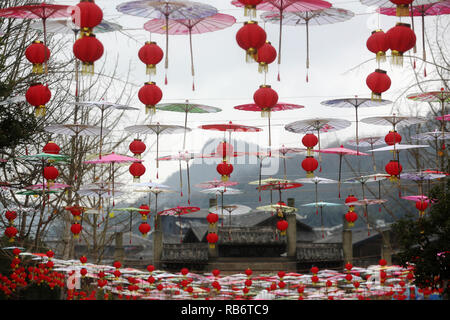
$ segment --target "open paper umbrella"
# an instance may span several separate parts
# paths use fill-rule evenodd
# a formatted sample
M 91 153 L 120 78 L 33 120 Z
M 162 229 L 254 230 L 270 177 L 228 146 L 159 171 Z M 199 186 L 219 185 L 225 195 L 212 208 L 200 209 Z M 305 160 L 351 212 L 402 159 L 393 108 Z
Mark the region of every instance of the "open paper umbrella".
M 338 181 L 338 185 L 339 199 L 340 197 L 340 187 L 341 175 L 342 157 L 345 155 L 363 156 L 367 156 L 370 154 L 363 153 L 355 150 L 344 148 L 342 145 L 338 148 L 331 148 L 323 149 L 319 151 L 314 150 L 314 151 L 323 153 L 338 154 L 339 156 L 339 170 Z
M 436 120 L 446 121 L 450 121 L 450 114 L 446 114 L 446 115 L 438 117 L 436 117 Z
M 192 38 L 192 34 L 199 34 L 221 30 L 231 26 L 236 22 L 236 19 L 230 15 L 219 13 L 210 16 L 191 19 L 180 19 L 174 20 L 172 19 L 167 22 L 165 19 L 153 19 L 144 24 L 144 29 L 152 33 L 166 34 L 167 33 L 171 35 L 189 35 L 189 39 L 191 63 L 191 74 L 193 78 L 195 77 L 193 53 Z M 194 81 L 193 79 L 192 89 L 194 92 L 195 88 Z
M 270 190 L 271 192 L 274 191 L 278 191 L 279 195 L 279 199 L 280 203 L 282 201 L 281 192 L 283 190 L 298 188 L 303 186 L 304 185 L 295 181 L 286 181 L 280 182 L 282 181 L 276 181 L 278 182 L 266 183 L 265 183 L 257 187 L 258 192 L 259 191 Z
M 356 128 L 356 140 L 357 152 L 359 152 L 359 141 L 358 126 L 359 122 L 358 115 L 358 108 L 363 107 L 375 107 L 382 106 L 393 102 L 384 99 L 378 100 L 373 100 L 370 98 L 361 98 L 355 97 L 353 98 L 344 98 L 322 101 L 321 104 L 326 106 L 338 108 L 355 108 Z
M 321 201 L 319 202 L 304 204 L 301 206 L 312 207 L 316 207 L 316 215 L 317 213 L 317 208 L 320 207 L 320 212 L 322 231 L 322 238 L 324 238 L 323 221 L 323 211 L 322 213 L 323 207 L 327 207 L 340 206 L 344 204 L 333 203 L 327 202 L 323 202 Z
M 34 190 L 45 190 L 43 189 L 50 190 L 55 190 L 69 188 L 70 186 L 70 185 L 59 183 L 54 183 L 50 184 L 46 182 L 45 184 L 37 184 L 26 187 L 25 188 L 25 189 Z
M 60 134 L 72 136 L 95 136 L 100 135 L 100 131 L 101 131 L 100 127 L 91 125 L 75 124 L 52 124 L 54 125 L 49 125 L 43 128 L 45 131 L 50 132 L 56 134 Z M 108 134 L 111 130 L 107 129 L 103 129 L 103 133 Z
M 116 164 L 125 163 L 142 162 L 142 160 L 122 155 L 118 154 L 115 154 L 114 152 L 97 159 L 84 161 L 84 163 L 89 164 L 106 164 L 110 165 L 112 180 L 112 188 L 113 202 L 113 206 L 115 206 L 114 199 L 114 184 L 115 186 L 114 178 L 115 174 L 114 173 L 114 165 Z
M 211 194 L 216 195 L 216 199 L 220 193 L 221 196 L 221 208 L 223 209 L 224 205 L 224 194 L 231 195 L 243 194 L 242 193 L 242 191 L 238 189 L 230 188 L 223 186 L 220 187 L 212 188 L 201 190 L 200 192 L 208 194 Z M 222 211 L 222 227 L 223 225 L 223 210 Z
M 23 19 L 41 19 L 42 21 L 44 37 L 44 45 L 47 46 L 47 40 L 46 23 L 48 19 L 68 17 L 72 15 L 71 7 L 67 5 L 63 5 L 49 4 L 44 2 L 36 4 L 31 4 L 20 6 L 0 9 L 0 17 L 8 18 Z M 48 72 L 47 63 L 45 61 L 45 69 L 46 75 Z M 48 57 L 44 60 L 46 61 Z
M 368 231 L 368 235 L 370 235 L 368 209 L 368 205 L 379 204 L 387 202 L 387 200 L 383 199 L 367 199 L 366 198 L 353 202 L 349 202 L 345 203 L 345 205 L 350 206 L 363 206 L 364 208 L 364 215 L 366 218 Z
M 268 122 L 269 143 L 269 147 L 271 147 L 271 114 L 272 112 L 281 111 L 292 110 L 304 108 L 304 106 L 300 105 L 279 102 L 268 110 L 259 106 L 255 104 L 247 104 L 236 106 L 235 105 L 234 109 L 246 111 L 261 112 L 263 116 L 267 116 Z
M 185 113 L 185 117 L 184 126 L 187 131 L 187 121 L 188 113 L 201 113 L 199 114 L 208 113 L 214 113 L 222 111 L 222 109 L 215 107 L 205 105 L 201 104 L 196 104 L 190 103 L 187 99 L 184 103 L 165 103 L 156 105 L 156 109 L 165 111 L 178 112 Z M 183 145 L 183 150 L 185 149 L 186 137 L 186 130 L 184 134 Z
M 436 129 L 434 131 L 421 133 L 413 136 L 410 138 L 416 140 L 421 140 L 425 141 L 434 140 L 435 144 L 436 154 L 436 169 L 440 168 L 439 167 L 439 153 L 438 148 L 439 150 L 438 144 L 438 140 L 443 140 L 450 139 L 450 133 L 446 132 L 444 132 L 444 134 Z
M 236 216 L 245 214 L 251 211 L 251 208 L 247 206 L 236 204 L 230 204 L 232 205 L 227 205 L 210 208 L 209 207 L 209 212 L 217 214 L 222 213 L 223 213 L 223 210 L 227 211 L 229 215 L 228 224 L 230 226 L 232 225 L 231 218 L 232 220 L 232 216 Z M 231 229 L 229 232 L 229 237 L 231 240 Z
M 297 208 L 288 206 L 284 203 L 280 201 L 281 202 L 275 203 L 277 204 L 272 204 L 264 206 L 257 207 L 256 210 L 258 210 L 268 212 L 274 212 L 278 214 L 283 215 L 284 213 L 288 213 L 297 212 L 298 210 Z
M 159 155 L 159 135 L 164 134 L 174 134 L 182 132 L 190 131 L 192 129 L 176 125 L 161 125 L 158 121 L 156 124 L 144 125 L 139 125 L 127 127 L 125 129 L 126 131 L 137 134 L 156 134 L 157 151 L 156 155 L 157 177 L 158 179 L 159 159 L 158 161 Z
M 329 184 L 338 183 L 336 182 L 338 181 L 325 178 L 323 178 L 315 176 L 316 177 L 306 178 L 297 179 L 294 181 L 302 183 L 314 183 L 315 185 L 315 203 L 319 204 L 318 199 L 318 184 Z M 318 214 L 318 206 L 316 206 L 316 214 Z
M 274 157 L 279 157 L 279 153 L 272 153 L 269 148 L 269 152 L 264 151 L 252 152 L 248 153 L 249 156 L 256 156 L 259 162 L 259 180 L 254 182 L 248 183 L 251 184 L 258 184 L 260 188 L 262 184 L 262 172 L 263 160 L 267 158 Z M 271 179 L 266 179 L 266 181 L 288 181 L 285 179 L 276 179 L 269 178 Z M 261 201 L 261 197 L 260 193 L 261 189 L 259 188 L 258 187 L 259 201 Z
M 134 186 L 139 187 L 147 187 L 147 189 L 145 190 L 134 190 L 134 192 L 149 192 L 149 207 L 151 203 L 150 195 L 151 191 L 151 190 L 156 189 L 161 190 L 165 190 L 172 191 L 169 186 L 162 184 L 153 182 L 149 181 L 151 182 L 145 182 L 134 184 Z M 155 209 L 155 212 L 157 212 L 157 209 Z
M 173 193 L 175 193 L 175 191 L 171 189 L 165 188 L 164 188 L 153 187 L 148 190 L 145 190 L 145 192 L 153 193 L 155 196 L 155 212 L 158 212 L 158 198 L 160 194 Z M 144 192 L 141 190 L 137 191 L 140 192 Z M 155 221 L 155 228 L 156 226 L 156 219 Z
M 290 26 L 294 26 L 305 25 L 306 29 L 306 67 L 307 71 L 306 78 L 306 82 L 308 82 L 308 72 L 310 64 L 309 53 L 309 25 L 319 25 L 332 24 L 345 21 L 351 19 L 354 15 L 354 13 L 348 10 L 339 8 L 330 7 L 324 9 L 301 11 L 294 11 L 284 12 L 283 14 L 277 13 L 267 12 L 261 15 L 262 20 L 266 22 L 279 24 L 282 20 L 282 24 Z
M 391 176 L 388 174 L 376 173 L 378 174 L 374 174 L 361 176 L 350 178 L 345 180 L 344 183 L 360 183 L 362 188 L 362 195 L 364 199 L 365 197 L 365 191 L 364 186 L 365 188 L 366 183 L 373 182 L 378 182 L 379 186 L 379 199 L 381 195 L 380 190 L 380 185 L 381 181 L 382 181 L 389 178 Z
M 178 206 L 176 207 L 164 210 L 158 213 L 161 216 L 169 215 L 170 216 L 178 216 L 180 223 L 180 216 L 186 214 L 196 212 L 200 210 L 200 208 L 198 207 L 184 206 Z M 180 244 L 182 241 L 182 233 L 181 222 L 180 225 Z
M 237 182 L 228 180 L 228 181 L 217 180 L 216 178 L 213 180 L 207 181 L 199 183 L 200 184 L 195 185 L 195 187 L 200 188 L 207 189 L 221 187 L 227 187 L 236 185 L 240 184 Z
M 307 151 L 306 148 L 302 148 L 288 147 L 284 145 L 280 146 L 282 147 L 276 147 L 268 148 L 268 151 L 276 153 L 278 153 L 278 157 L 279 157 L 283 159 L 284 177 L 285 181 L 287 178 L 287 168 L 286 161 L 289 157 L 288 158 L 287 154 L 297 154 L 302 153 Z
M 446 91 L 442 87 L 440 91 L 433 91 L 420 93 L 416 93 L 408 95 L 407 98 L 414 101 L 429 102 L 439 102 L 441 105 L 441 117 L 443 118 L 437 119 L 441 121 L 441 128 L 442 136 L 444 136 L 446 131 L 445 108 L 445 104 L 450 102 L 450 91 Z M 441 147 L 443 151 L 445 147 L 445 143 L 443 143 Z
M 366 147 L 370 146 L 372 150 L 374 146 L 385 144 L 384 137 L 382 136 L 372 136 L 368 137 L 360 138 L 358 142 L 359 143 L 359 147 Z M 376 172 L 376 166 L 375 157 L 373 153 L 372 152 L 372 157 L 374 172 Z M 352 146 L 356 146 L 356 140 L 350 140 L 346 143 Z
M 130 107 L 125 105 L 104 101 L 85 101 L 81 102 L 75 102 L 76 105 L 84 107 L 95 107 L 99 108 L 101 113 L 100 126 L 100 135 L 99 154 L 99 158 L 101 158 L 102 154 L 103 132 L 104 127 L 103 129 L 104 112 L 109 109 L 118 110 L 139 110 L 138 108 Z
M 428 182 L 428 187 L 430 184 L 430 180 L 445 178 L 448 174 L 442 172 L 438 172 L 434 171 L 431 172 L 427 170 L 427 171 L 410 172 L 402 173 L 400 175 L 400 179 L 410 180 L 414 181 L 418 183 L 419 193 L 423 194 L 423 184 L 425 181 Z
M 279 46 L 277 54 L 278 56 L 278 67 L 280 67 L 281 63 L 282 32 L 283 26 L 283 15 L 287 12 L 304 12 L 329 8 L 333 5 L 327 1 L 319 0 L 264 0 L 256 6 L 256 10 L 268 11 L 275 12 L 280 16 L 279 23 Z M 232 4 L 239 7 L 245 6 L 238 0 L 233 0 Z M 278 81 L 280 81 L 280 72 L 278 72 Z
M 205 18 L 217 14 L 218 10 L 214 7 L 210 5 L 198 2 L 174 0 L 143 0 L 139 1 L 133 1 L 124 3 L 117 6 L 116 9 L 120 12 L 130 15 L 137 16 L 149 19 L 164 19 L 165 23 L 166 46 L 165 59 L 166 78 L 165 82 L 167 85 L 168 53 L 169 34 L 170 30 L 169 25 L 169 20 L 189 20 Z
M 66 19 L 55 19 L 53 20 L 47 21 L 46 25 L 46 29 L 47 33 L 70 34 L 74 33 L 76 34 L 80 31 L 80 27 L 75 24 L 70 20 Z M 121 25 L 111 22 L 102 19 L 102 22 L 94 28 L 96 34 L 99 33 L 105 33 L 119 31 L 123 29 Z M 31 28 L 36 30 L 43 31 L 43 27 L 41 23 L 35 22 L 30 25 Z

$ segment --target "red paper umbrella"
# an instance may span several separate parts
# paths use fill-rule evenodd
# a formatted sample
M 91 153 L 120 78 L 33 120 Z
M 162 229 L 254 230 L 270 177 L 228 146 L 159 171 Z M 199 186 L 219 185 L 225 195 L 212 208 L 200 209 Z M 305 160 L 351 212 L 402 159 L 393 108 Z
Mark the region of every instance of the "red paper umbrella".
M 269 11 L 273 11 L 279 13 L 280 17 L 279 22 L 279 37 L 278 60 L 278 65 L 280 68 L 281 60 L 281 51 L 282 37 L 283 17 L 283 13 L 288 12 L 303 12 L 328 8 L 329 8 L 333 5 L 327 1 L 317 0 L 263 0 L 260 4 L 256 6 L 256 10 Z M 244 6 L 239 0 L 235 0 L 231 3 L 239 8 Z M 280 74 L 278 71 L 278 81 L 280 81 Z
M 355 150 L 344 148 L 342 145 L 338 148 L 333 148 L 323 149 L 317 152 L 334 154 L 338 154 L 339 156 L 339 170 L 338 181 L 339 199 L 340 197 L 340 191 L 341 175 L 342 157 L 345 155 L 366 156 L 370 155 L 365 153 L 363 153 Z
M 303 184 L 296 182 L 288 181 L 282 182 L 277 182 L 265 184 L 262 185 L 257 187 L 259 191 L 276 190 L 279 192 L 279 201 L 282 201 L 281 196 L 281 191 L 283 190 L 287 190 L 301 187 L 304 185 Z
M 8 18 L 23 19 L 42 19 L 43 24 L 44 38 L 44 45 L 47 45 L 46 19 L 62 18 L 71 16 L 70 6 L 66 5 L 62 5 L 48 4 L 44 2 L 39 4 L 33 4 L 6 8 L 0 9 L 0 17 Z M 47 64 L 45 68 L 47 74 Z
M 182 242 L 182 230 L 180 216 L 186 214 L 196 212 L 200 210 L 200 208 L 198 207 L 184 206 L 178 206 L 176 207 L 164 210 L 158 213 L 161 216 L 168 216 L 166 215 L 173 216 L 178 216 L 180 225 L 179 224 L 180 230 L 180 242 Z
M 233 25 L 237 21 L 233 16 L 225 14 L 218 13 L 210 16 L 192 19 L 179 19 L 175 20 L 171 19 L 167 21 L 164 19 L 153 19 L 144 24 L 144 29 L 152 33 L 175 35 L 188 35 L 189 39 L 191 63 L 191 72 L 193 79 L 195 75 L 192 40 L 192 34 L 199 34 L 217 31 L 224 29 Z M 195 86 L 193 81 L 192 89 L 195 90 Z
M 271 113 L 274 112 L 279 111 L 294 110 L 304 108 L 304 106 L 300 105 L 286 103 L 278 102 L 277 104 L 272 107 L 268 110 L 263 107 L 259 106 L 255 104 L 246 104 L 233 107 L 238 110 L 246 111 L 261 112 L 267 112 L 268 123 L 269 135 L 269 148 L 271 145 Z

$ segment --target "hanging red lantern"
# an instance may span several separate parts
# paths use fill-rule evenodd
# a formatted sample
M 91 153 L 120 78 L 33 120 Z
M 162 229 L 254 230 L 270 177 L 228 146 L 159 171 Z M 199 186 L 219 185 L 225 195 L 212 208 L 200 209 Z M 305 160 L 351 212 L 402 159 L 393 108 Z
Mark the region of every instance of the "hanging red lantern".
M 145 45 L 139 50 L 138 55 L 139 59 L 145 64 L 146 64 L 146 74 L 150 74 L 155 75 L 156 73 L 156 65 L 162 60 L 164 55 L 163 50 L 155 43 L 157 42 L 145 42 Z
M 348 263 L 345 265 L 345 269 L 348 271 L 346 272 L 350 272 L 353 267 L 354 266 L 350 263 Z
M 150 112 L 150 114 L 154 114 L 156 112 L 156 108 L 155 105 L 161 101 L 163 95 L 161 89 L 154 83 L 156 82 L 146 82 L 143 87 L 139 90 L 138 95 L 139 100 L 145 105 L 146 114 Z
M 262 2 L 264 0 L 237 0 L 244 5 L 244 16 L 255 17 L 256 17 L 256 6 Z
M 260 47 L 264 45 L 267 36 L 265 30 L 259 26 L 256 21 L 246 21 L 243 27 L 240 28 L 236 34 L 236 40 L 238 44 L 242 49 L 246 50 L 246 62 L 251 62 L 254 58 L 255 55 Z
M 49 60 L 51 52 L 41 41 L 34 41 L 25 51 L 25 55 L 28 61 L 33 64 L 32 72 L 38 74 L 43 74 L 43 64 Z
M 147 217 L 150 213 L 151 212 L 149 206 L 144 204 L 143 204 L 138 208 L 140 209 L 139 213 L 141 214 L 142 218 L 142 220 L 147 220 Z
M 419 214 L 422 215 L 423 215 L 428 206 L 428 201 L 420 200 L 418 201 L 416 201 L 415 204 L 416 208 L 419 210 Z
M 221 180 L 224 181 L 228 181 L 228 180 L 230 176 L 233 171 L 233 165 L 226 162 L 228 161 L 225 160 L 223 161 L 217 165 L 216 169 L 217 171 L 221 176 Z
M 81 256 L 79 259 L 82 264 L 85 265 L 83 264 L 87 263 L 87 257 L 85 256 Z
M 254 101 L 257 106 L 261 108 L 262 108 L 261 115 L 263 117 L 270 117 L 270 109 L 276 105 L 278 101 L 278 95 L 276 91 L 272 89 L 270 85 L 261 85 L 258 90 L 256 90 L 253 96 Z
M 6 228 L 4 234 L 5 232 L 6 237 L 10 238 L 9 239 L 9 242 L 14 242 L 14 239 L 18 231 L 14 226 L 10 226 Z
M 385 136 L 385 140 L 386 144 L 391 146 L 395 144 L 401 143 L 402 139 L 402 136 L 395 131 L 396 130 L 392 130 Z
M 60 150 L 60 148 L 57 144 L 52 141 L 49 141 L 43 148 L 42 152 L 50 154 L 59 154 Z
M 17 218 L 17 212 L 15 211 L 6 211 L 5 214 L 6 219 L 8 220 L 10 225 L 12 225 L 14 220 Z
M 349 203 L 358 201 L 358 197 L 357 199 L 353 194 L 350 194 L 345 200 L 346 205 L 348 203 Z M 354 211 L 354 205 L 350 205 L 349 208 L 350 211 Z
M 101 42 L 96 38 L 94 34 L 88 34 L 83 37 L 79 38 L 73 45 L 73 51 L 76 58 L 82 61 L 82 74 L 94 74 L 94 62 L 98 60 L 102 57 L 104 52 L 104 48 Z
M 130 143 L 129 148 L 129 149 L 134 155 L 137 159 L 141 159 L 141 154 L 146 150 L 146 146 L 144 142 L 141 142 L 143 141 L 139 139 L 135 139 Z
M 46 166 L 43 171 L 43 175 L 49 185 L 51 186 L 55 181 L 59 175 L 59 173 L 58 169 L 52 166 Z
M 371 33 L 371 35 L 366 42 L 366 45 L 369 51 L 373 52 L 376 56 L 376 61 L 379 62 L 384 62 L 386 59 L 386 53 L 389 49 L 389 45 L 387 41 L 386 32 L 385 34 L 383 30 L 376 30 Z
M 220 143 L 219 144 L 216 150 L 218 155 L 222 156 L 222 157 L 224 161 L 228 159 L 229 157 L 229 155 L 233 154 L 234 150 L 233 146 L 230 144 L 224 141 Z
M 318 144 L 318 140 L 319 141 L 317 136 L 311 133 L 309 133 L 304 136 L 303 135 L 302 141 L 303 145 L 307 148 L 307 156 L 312 156 L 313 152 L 312 151 L 315 145 L 316 146 Z
M 209 213 L 206 218 L 209 224 L 214 227 L 216 223 L 217 223 L 219 219 L 219 215 L 214 213 Z
M 82 228 L 81 224 L 80 224 L 76 222 L 77 223 L 72 224 L 71 229 L 70 229 L 75 239 L 78 239 L 79 237 L 80 232 L 81 234 Z
M 218 235 L 215 233 L 208 233 L 206 239 L 209 244 L 209 248 L 214 249 L 215 247 L 215 245 L 218 241 Z
M 312 268 L 311 266 L 310 272 L 314 275 L 315 275 L 319 272 L 319 268 L 315 266 L 313 266 Z
M 142 233 L 143 237 L 146 237 L 149 232 L 150 232 L 151 228 L 149 224 L 145 222 L 144 222 L 139 225 L 139 231 Z
M 403 65 L 403 54 L 414 47 L 416 42 L 416 37 L 414 32 L 411 28 L 409 24 L 401 23 L 397 23 L 395 27 L 392 28 L 386 32 L 386 36 L 389 46 L 391 50 L 392 60 L 392 65 Z
M 396 16 L 408 16 L 410 15 L 409 8 L 410 4 L 412 4 L 414 0 L 388 0 L 392 3 L 396 5 Z
M 51 93 L 47 85 L 42 85 L 41 83 L 37 83 L 30 86 L 25 95 L 26 99 L 28 103 L 35 107 L 35 112 L 36 116 L 45 116 L 46 107 L 45 105 L 50 101 L 51 97 Z
M 402 171 L 402 167 L 398 160 L 392 160 L 385 166 L 385 170 L 390 176 L 390 180 L 392 181 L 396 181 Z
M 257 57 L 256 61 L 258 62 L 258 72 L 261 73 L 265 72 L 266 74 L 268 71 L 268 65 L 275 61 L 276 57 L 277 57 L 277 53 L 276 49 L 272 46 L 270 42 L 266 40 L 266 41 L 257 51 Z
M 73 207 L 69 207 L 65 208 L 68 209 L 74 218 L 75 221 L 79 221 L 81 220 L 81 216 L 83 212 L 83 207 L 74 206 Z
M 318 162 L 315 158 L 311 156 L 307 156 L 302 162 L 301 165 L 302 167 L 307 173 L 306 177 L 309 178 L 314 177 L 314 173 L 313 173 L 318 167 Z
M 367 86 L 371 89 L 372 93 L 371 99 L 380 101 L 381 99 L 381 94 L 389 89 L 391 85 L 391 80 L 387 74 L 386 71 L 380 69 L 376 69 L 375 71 L 367 76 L 366 81 Z
M 353 211 L 350 211 L 350 210 L 345 214 L 345 218 L 348 223 L 348 225 L 350 228 L 353 227 L 355 222 L 358 218 L 357 214 Z
M 103 19 L 103 11 L 99 6 L 95 4 L 94 0 L 81 0 L 72 11 L 72 20 L 75 24 L 81 28 L 84 33 L 88 33 L 92 32 L 92 29 L 99 25 Z
M 135 182 L 135 183 L 140 181 L 140 177 L 145 173 L 146 169 L 144 165 L 140 162 L 135 162 L 130 165 L 129 170 L 130 173 L 133 177 L 133 182 Z
M 288 222 L 285 220 L 280 220 L 278 221 L 276 226 L 282 236 L 286 235 L 286 231 L 288 227 Z

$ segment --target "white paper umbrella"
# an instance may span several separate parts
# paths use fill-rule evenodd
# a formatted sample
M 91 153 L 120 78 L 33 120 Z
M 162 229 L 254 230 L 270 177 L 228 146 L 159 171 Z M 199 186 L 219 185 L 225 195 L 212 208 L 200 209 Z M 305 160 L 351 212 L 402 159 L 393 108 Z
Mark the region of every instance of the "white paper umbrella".
M 50 20 L 46 22 L 46 29 L 47 33 L 70 34 L 76 34 L 80 31 L 80 27 L 76 25 L 69 19 L 56 19 L 54 20 Z M 122 30 L 122 26 L 116 23 L 110 22 L 102 19 L 102 22 L 94 28 L 95 34 L 100 33 L 114 32 Z M 38 21 L 31 23 L 30 27 L 36 30 L 43 31 L 43 26 L 41 22 Z
M 363 206 L 364 208 L 364 215 L 366 218 L 368 231 L 368 235 L 370 235 L 370 229 L 368 211 L 368 206 L 370 205 L 377 204 L 381 204 L 387 202 L 387 200 L 383 199 L 368 199 L 364 198 L 354 202 L 349 202 L 345 203 L 345 205 L 350 206 Z
M 91 125 L 75 124 L 56 124 L 50 125 L 45 127 L 44 130 L 55 134 L 59 134 L 73 136 L 95 136 L 100 135 L 100 131 L 101 131 L 100 127 Z M 108 133 L 112 130 L 107 129 L 103 129 L 104 133 Z
M 236 216 L 245 214 L 253 210 L 249 207 L 244 205 L 234 204 L 229 204 L 231 205 L 227 205 L 214 207 L 209 208 L 209 212 L 218 214 L 222 214 L 224 210 L 228 212 L 228 216 L 229 218 L 228 220 L 230 226 L 231 222 L 232 216 Z
M 367 137 L 359 138 L 358 145 L 360 147 L 366 147 L 370 146 L 371 150 L 375 146 L 381 145 L 385 144 L 384 137 L 385 136 L 369 136 L 371 137 Z M 374 171 L 375 172 L 377 171 L 376 167 L 375 156 L 372 152 L 372 159 Z M 357 141 L 355 140 L 350 140 L 346 143 L 352 146 L 357 146 Z
M 397 151 L 410 149 L 417 148 L 427 148 L 430 146 L 428 145 L 422 145 L 404 144 L 393 144 L 395 145 L 383 147 L 375 149 L 369 150 L 367 150 L 367 152 L 371 152 L 388 151 Z
M 223 198 L 224 200 L 224 194 L 229 195 L 233 195 L 242 194 L 242 190 L 226 187 L 215 187 L 217 188 L 212 188 L 201 190 L 200 192 L 208 194 L 212 194 L 216 196 L 216 199 L 220 194 L 221 196 L 221 204 L 222 210 L 224 207 L 224 203 Z M 223 225 L 223 209 L 222 211 L 222 227 Z

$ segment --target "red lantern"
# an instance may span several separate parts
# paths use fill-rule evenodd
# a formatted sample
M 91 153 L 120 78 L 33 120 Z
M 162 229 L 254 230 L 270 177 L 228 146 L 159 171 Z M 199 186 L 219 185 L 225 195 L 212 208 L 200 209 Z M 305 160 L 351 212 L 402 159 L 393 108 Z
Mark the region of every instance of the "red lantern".
M 233 165 L 226 162 L 228 161 L 225 160 L 223 161 L 217 165 L 216 169 L 217 171 L 221 176 L 221 180 L 224 181 L 228 181 L 228 180 L 230 176 L 233 171 Z
M 151 213 L 149 206 L 144 204 L 140 206 L 139 209 L 142 209 L 138 212 L 141 214 L 142 218 L 142 220 L 147 220 L 147 215 Z
M 189 272 L 188 268 L 182 268 L 180 271 L 183 276 L 186 276 Z
M 47 85 L 42 85 L 41 83 L 37 83 L 30 86 L 25 95 L 27 102 L 36 108 L 35 112 L 36 116 L 45 116 L 46 105 L 50 101 L 51 97 L 51 93 Z
M 212 225 L 215 225 L 217 223 L 219 219 L 219 215 L 214 213 L 209 213 L 206 218 L 207 218 L 208 223 Z
M 84 208 L 75 206 L 73 207 L 69 207 L 68 209 L 71 213 L 73 216 L 75 221 L 77 221 L 81 220 L 81 214 L 83 213 L 83 209 Z
M 385 140 L 386 144 L 391 145 L 398 144 L 396 143 L 401 143 L 402 139 L 402 136 L 399 134 L 394 130 L 395 131 L 391 131 L 385 136 Z
M 233 146 L 230 144 L 226 142 L 220 142 L 216 150 L 218 155 L 222 156 L 222 157 L 224 161 L 228 159 L 230 154 L 233 154 L 234 150 Z
M 391 53 L 392 57 L 392 64 L 397 65 L 403 65 L 403 54 L 414 47 L 416 42 L 416 37 L 414 32 L 411 28 L 409 24 L 401 23 L 397 23 L 395 27 L 392 28 L 386 32 L 386 36 Z
M 392 3 L 396 5 L 396 16 L 409 16 L 410 14 L 409 10 L 409 6 L 412 2 L 413 4 L 413 0 L 388 0 Z
M 49 185 L 52 185 L 59 175 L 59 172 L 55 167 L 51 166 L 46 166 L 43 171 L 43 175 L 44 177 L 47 181 Z
M 209 244 L 209 248 L 213 249 L 214 247 L 215 249 L 215 244 L 217 243 L 218 239 L 218 235 L 215 233 L 208 233 L 206 239 Z
M 143 237 L 146 237 L 149 232 L 150 232 L 151 228 L 149 224 L 145 222 L 144 222 L 139 225 L 139 231 L 142 233 Z
M 264 45 L 267 35 L 263 28 L 260 27 L 256 21 L 246 21 L 243 27 L 240 28 L 236 34 L 236 40 L 238 44 L 242 49 L 246 50 L 246 62 L 251 62 L 254 58 L 255 55 L 260 47 Z
M 130 143 L 129 148 L 129 150 L 133 153 L 135 157 L 139 159 L 141 158 L 141 154 L 146 150 L 146 146 L 145 143 L 141 142 L 143 141 L 139 139 L 135 139 Z
M 319 268 L 315 266 L 311 268 L 310 271 L 313 275 L 315 275 L 319 272 Z
M 50 57 L 50 50 L 40 41 L 33 41 L 33 42 L 30 46 L 29 45 L 25 51 L 25 55 L 28 61 L 33 64 L 33 67 L 32 72 L 38 74 L 42 74 L 43 72 L 43 64 L 47 62 Z
M 379 261 L 379 265 L 382 266 L 386 266 L 387 265 L 387 261 L 384 259 L 380 259 Z
M 251 269 L 249 268 L 248 268 L 245 270 L 245 274 L 247 275 L 248 279 L 252 274 L 253 273 Z
M 350 272 L 353 267 L 354 266 L 350 263 L 348 263 L 345 265 L 345 269 L 348 271 L 346 272 Z
M 145 64 L 146 64 L 146 74 L 150 74 L 155 75 L 156 73 L 156 65 L 162 60 L 164 55 L 163 50 L 155 43 L 157 42 L 145 42 L 145 45 L 139 50 L 138 55 L 139 59 Z
M 280 220 L 278 221 L 276 226 L 282 236 L 286 235 L 286 231 L 288 227 L 288 222 L 285 220 Z
M 379 62 L 384 62 L 386 59 L 386 53 L 389 49 L 389 46 L 387 41 L 386 34 L 381 30 L 374 30 L 371 35 L 366 42 L 366 47 L 367 45 L 368 50 L 376 54 L 376 61 Z
M 42 151 L 45 153 L 52 154 L 59 154 L 60 150 L 60 148 L 57 144 L 52 141 L 50 141 L 44 146 Z
M 75 239 L 78 239 L 80 232 L 81 234 L 82 229 L 81 224 L 77 223 L 73 223 L 75 224 L 72 224 L 71 228 L 71 232 L 72 232 Z
M 428 206 L 428 201 L 420 200 L 418 201 L 416 201 L 415 204 L 416 208 L 419 210 L 419 214 L 422 215 L 423 215 Z
M 5 229 L 5 235 L 9 238 L 9 242 L 14 242 L 14 238 L 18 232 L 18 231 L 14 226 L 10 226 Z
M 389 89 L 391 85 L 391 80 L 387 74 L 386 71 L 380 69 L 376 69 L 373 73 L 369 74 L 367 78 L 366 79 L 366 83 L 369 88 L 372 92 L 372 100 L 381 100 L 381 94 Z
M 345 214 L 345 218 L 348 223 L 349 228 L 354 226 L 354 223 L 358 218 L 357 214 L 353 211 L 349 211 Z
M 85 256 L 81 256 L 79 259 L 82 264 L 85 264 L 87 261 L 87 257 Z
M 101 42 L 92 34 L 86 34 L 84 37 L 80 38 L 74 43 L 73 47 L 73 51 L 76 58 L 82 61 L 82 74 L 94 74 L 94 62 L 100 59 L 104 52 L 104 48 Z
M 270 85 L 261 85 L 258 90 L 256 90 L 253 96 L 254 101 L 257 106 L 261 108 L 262 108 L 261 115 L 263 117 L 269 117 L 270 115 L 270 109 L 276 105 L 278 101 L 278 95 L 276 91 L 272 89 Z
M 244 9 L 244 16 L 256 17 L 256 6 L 262 2 L 264 0 L 237 0 L 245 6 Z
M 259 65 L 258 66 L 258 72 L 261 73 L 265 72 L 266 74 L 268 71 L 268 65 L 275 61 L 275 60 L 277 56 L 277 52 L 275 48 L 271 45 L 271 42 L 267 41 L 257 50 L 257 59 L 256 59 Z
M 72 12 L 72 20 L 75 24 L 81 28 L 84 33 L 92 32 L 92 29 L 101 23 L 103 19 L 103 11 L 99 6 L 94 3 L 94 0 L 81 0 L 76 6 Z
M 345 276 L 345 280 L 346 279 L 349 284 L 353 278 L 353 276 L 349 273 Z
M 391 160 L 385 167 L 386 172 L 391 176 L 390 179 L 391 181 L 395 181 L 399 178 L 398 177 L 402 171 L 402 167 L 398 160 Z
M 313 147 L 317 145 L 319 140 L 317 136 L 311 133 L 309 133 L 304 136 L 303 135 L 302 141 L 303 145 L 307 148 L 307 156 L 312 156 L 312 151 Z
M 5 214 L 6 219 L 9 221 L 9 222 L 11 226 L 13 222 L 17 217 L 17 212 L 15 211 L 6 211 Z
M 346 205 L 348 203 L 359 201 L 358 200 L 354 195 L 350 194 L 345 200 Z M 349 207 L 349 211 L 354 211 L 354 205 L 350 205 Z
M 310 178 L 315 176 L 313 172 L 318 168 L 318 162 L 315 158 L 311 156 L 307 156 L 302 162 L 301 165 L 302 167 L 307 173 L 306 177 Z
M 135 162 L 130 165 L 129 170 L 130 174 L 133 176 L 133 180 L 134 182 L 138 182 L 140 181 L 140 177 L 145 173 L 146 169 L 144 165 L 140 162 Z
M 146 114 L 150 112 L 150 114 L 154 114 L 156 111 L 155 105 L 161 101 L 163 95 L 161 89 L 154 83 L 156 82 L 146 82 L 144 86 L 139 90 L 138 95 L 139 100 L 145 105 L 146 109 Z

